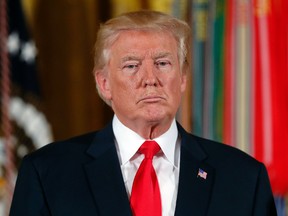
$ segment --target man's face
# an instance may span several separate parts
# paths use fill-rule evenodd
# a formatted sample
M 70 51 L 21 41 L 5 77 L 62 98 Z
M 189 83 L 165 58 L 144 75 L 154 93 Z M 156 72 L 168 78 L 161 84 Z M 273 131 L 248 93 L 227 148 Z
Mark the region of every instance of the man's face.
M 111 106 L 117 116 L 123 124 L 132 129 L 138 125 L 157 124 L 170 125 L 175 115 L 180 104 L 182 94 L 186 87 L 186 76 L 180 72 L 180 63 L 177 55 L 178 51 L 176 41 L 170 33 L 135 31 L 123 31 L 111 47 L 110 54 L 110 59 L 106 68 L 107 72 L 106 75 L 102 75 L 96 79 L 105 98 L 111 100 Z

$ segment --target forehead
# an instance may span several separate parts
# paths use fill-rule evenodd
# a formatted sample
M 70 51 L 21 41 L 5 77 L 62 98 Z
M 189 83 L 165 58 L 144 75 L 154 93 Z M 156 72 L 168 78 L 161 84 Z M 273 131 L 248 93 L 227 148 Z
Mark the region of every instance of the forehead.
M 177 43 L 175 39 L 170 32 L 164 31 L 166 32 L 152 31 L 145 31 L 127 30 L 119 33 L 118 37 L 112 45 L 111 48 L 112 53 L 119 55 L 120 54 L 132 53 L 139 54 L 147 54 L 168 53 L 177 55 Z

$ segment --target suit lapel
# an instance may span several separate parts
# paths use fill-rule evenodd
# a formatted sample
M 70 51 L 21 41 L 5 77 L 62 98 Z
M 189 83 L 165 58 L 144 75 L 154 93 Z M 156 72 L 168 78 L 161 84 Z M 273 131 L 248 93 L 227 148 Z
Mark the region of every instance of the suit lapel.
M 96 204 L 98 210 L 100 215 L 106 216 L 117 215 L 132 215 L 127 194 L 124 183 L 119 162 L 114 142 L 114 136 L 112 131 L 112 127 L 110 124 L 108 127 L 101 131 L 97 133 L 95 138 L 87 153 L 94 158 L 91 163 L 86 164 L 85 169 L 87 176 Z
M 204 162 L 207 156 L 201 147 L 193 138 L 193 137 L 186 132 L 179 125 L 178 127 L 179 131 L 182 138 L 181 147 L 180 171 L 177 201 L 176 205 L 175 216 L 186 216 L 184 215 L 202 216 L 206 215 L 208 207 L 214 179 L 214 169 Z M 200 169 L 207 174 L 207 178 L 198 175 Z

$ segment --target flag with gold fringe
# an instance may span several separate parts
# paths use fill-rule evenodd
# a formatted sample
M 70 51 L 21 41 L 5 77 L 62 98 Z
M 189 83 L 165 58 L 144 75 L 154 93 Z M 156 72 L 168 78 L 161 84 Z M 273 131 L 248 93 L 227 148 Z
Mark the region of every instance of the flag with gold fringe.
M 41 90 L 38 79 L 36 59 L 37 53 L 35 42 L 31 39 L 22 5 L 20 0 L 15 0 L 11 1 L 1 0 L 1 95 L 1 121 L 0 146 L 0 176 L 1 182 L 0 187 L 0 215 L 8 215 L 9 208 L 13 193 L 17 173 L 17 169 L 23 156 L 36 149 L 52 141 L 52 130 L 43 111 L 41 96 Z

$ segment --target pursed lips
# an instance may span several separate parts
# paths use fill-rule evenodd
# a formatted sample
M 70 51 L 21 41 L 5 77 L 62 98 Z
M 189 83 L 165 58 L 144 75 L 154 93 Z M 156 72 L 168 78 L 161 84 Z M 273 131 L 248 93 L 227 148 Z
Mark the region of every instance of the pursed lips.
M 162 100 L 166 100 L 165 97 L 158 95 L 148 95 L 150 96 L 145 96 L 143 97 L 139 100 L 138 100 L 137 104 L 141 102 L 150 103 L 154 103 L 158 102 Z

